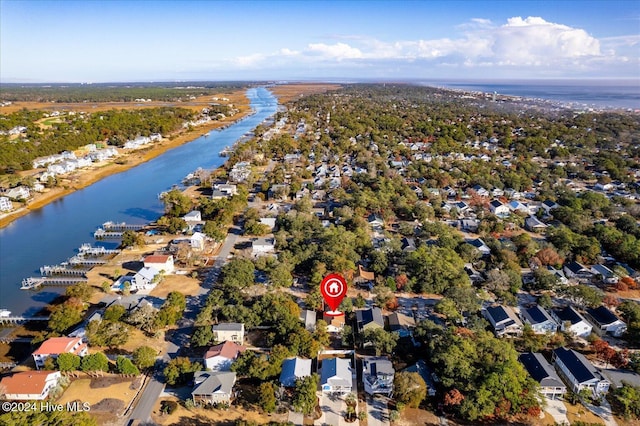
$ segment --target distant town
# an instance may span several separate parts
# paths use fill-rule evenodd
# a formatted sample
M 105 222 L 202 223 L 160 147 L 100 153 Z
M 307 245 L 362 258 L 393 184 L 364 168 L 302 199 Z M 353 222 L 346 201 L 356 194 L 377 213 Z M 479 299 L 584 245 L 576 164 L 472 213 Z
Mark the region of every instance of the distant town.
M 61 296 L 35 316 L 14 315 L 10 306 L 0 306 L 1 424 L 138 425 L 218 424 L 223 425 L 415 425 L 422 424 L 633 425 L 640 421 L 640 114 L 621 111 L 598 111 L 507 96 L 391 83 L 328 85 L 269 85 L 280 104 L 276 114 L 218 154 L 227 160 L 218 169 L 196 169 L 159 196 L 165 214 L 143 225 L 116 221 L 97 223 L 93 242 L 80 246 L 76 255 L 56 265 L 43 265 L 38 276 L 23 277 L 23 291 L 64 286 Z M 31 109 L 2 110 L 17 101 L 0 97 L 0 211 L 8 216 L 33 202 L 33 194 L 59 191 L 75 178 L 110 165 L 123 165 L 194 128 L 206 136 L 213 121 L 229 126 L 251 112 L 219 89 L 188 88 L 182 106 L 157 105 L 157 96 L 178 96 L 175 88 L 138 88 L 131 108 L 90 112 Z M 335 316 L 323 298 L 319 284 L 331 273 L 344 278 L 349 286 Z M 117 248 L 105 249 L 104 242 L 117 242 Z M 16 100 L 33 96 L 16 91 Z

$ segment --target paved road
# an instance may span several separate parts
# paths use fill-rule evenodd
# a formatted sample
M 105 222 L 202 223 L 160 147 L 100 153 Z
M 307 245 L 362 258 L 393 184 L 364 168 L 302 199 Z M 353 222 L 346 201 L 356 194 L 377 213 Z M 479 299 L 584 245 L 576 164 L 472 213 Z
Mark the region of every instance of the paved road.
M 165 385 L 161 380 L 160 374 L 157 367 L 156 371 L 147 384 L 135 405 L 135 407 L 129 417 L 125 424 L 128 425 L 132 423 L 136 420 L 142 423 L 146 423 L 151 421 L 151 413 L 156 402 L 159 398 L 164 389 Z M 162 365 L 162 360 L 158 360 L 156 364 L 157 366 Z
M 387 399 L 381 395 L 371 396 L 367 395 L 366 401 L 367 413 L 367 424 L 370 426 L 390 426 L 388 407 L 387 406 Z

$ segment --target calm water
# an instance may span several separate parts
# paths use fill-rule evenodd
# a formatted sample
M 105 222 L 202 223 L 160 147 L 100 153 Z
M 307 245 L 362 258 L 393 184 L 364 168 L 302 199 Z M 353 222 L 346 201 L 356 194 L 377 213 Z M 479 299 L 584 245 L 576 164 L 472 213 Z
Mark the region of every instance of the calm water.
M 584 105 L 596 108 L 609 108 L 640 109 L 640 80 L 624 80 L 619 81 L 611 80 L 548 80 L 550 81 L 533 80 L 534 81 L 494 82 L 430 82 L 425 84 L 441 87 L 489 93 L 497 92 L 499 94 L 541 99 L 557 102 Z
M 93 232 L 103 223 L 110 220 L 118 222 L 145 223 L 157 219 L 162 213 L 163 207 L 157 197 L 159 193 L 170 188 L 199 167 L 211 169 L 221 165 L 226 160 L 217 154 L 225 147 L 232 144 L 277 111 L 277 99 L 265 88 L 248 89 L 247 94 L 255 114 L 223 130 L 211 132 L 209 137 L 202 137 L 169 151 L 150 161 L 122 173 L 110 176 L 82 190 L 75 192 L 15 221 L 0 231 L 0 308 L 9 309 L 14 314 L 32 314 L 55 298 L 64 288 L 47 287 L 38 292 L 19 290 L 22 279 L 29 276 L 39 276 L 39 266 L 59 264 L 75 254 L 82 243 L 89 242 L 94 245 Z

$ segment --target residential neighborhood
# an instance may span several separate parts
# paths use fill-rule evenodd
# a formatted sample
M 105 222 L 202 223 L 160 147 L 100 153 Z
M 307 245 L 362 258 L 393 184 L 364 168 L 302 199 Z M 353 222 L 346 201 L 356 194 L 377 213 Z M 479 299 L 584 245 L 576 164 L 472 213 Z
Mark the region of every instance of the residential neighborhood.
M 1 380 L 7 400 L 44 399 L 54 388 L 59 399 L 79 385 L 75 374 L 94 382 L 111 373 L 131 381 L 131 400 L 121 412 L 122 421 L 153 421 L 211 415 L 234 422 L 250 415 L 259 422 L 336 425 L 355 422 L 370 424 L 444 424 L 448 422 L 549 424 L 631 418 L 634 411 L 625 398 L 640 387 L 640 257 L 640 164 L 628 138 L 613 144 L 611 127 L 619 122 L 608 116 L 558 110 L 543 112 L 517 104 L 527 115 L 480 97 L 463 105 L 461 95 L 410 86 L 348 85 L 333 92 L 294 100 L 258 132 L 225 149 L 226 164 L 206 177 L 160 194 L 164 215 L 140 228 L 119 233 L 119 252 L 111 257 L 94 255 L 95 272 L 81 270 L 83 282 L 69 287 L 60 306 L 52 309 L 24 371 L 10 371 Z M 348 284 L 336 316 L 323 298 L 319 285 L 328 274 L 340 274 Z M 605 121 L 591 146 L 582 142 L 592 136 L 595 118 Z M 612 153 L 608 162 L 598 160 L 603 153 Z M 126 143 L 151 143 L 140 137 Z M 21 389 L 18 379 L 33 383 Z M 186 125 L 198 126 L 202 116 Z

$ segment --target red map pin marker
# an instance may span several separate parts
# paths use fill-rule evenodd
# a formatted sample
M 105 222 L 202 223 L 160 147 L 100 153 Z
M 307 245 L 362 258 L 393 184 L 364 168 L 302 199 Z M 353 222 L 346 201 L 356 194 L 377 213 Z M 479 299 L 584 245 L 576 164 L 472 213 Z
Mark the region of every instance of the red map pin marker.
M 320 290 L 326 304 L 330 307 L 331 311 L 326 312 L 327 315 L 334 316 L 342 315 L 342 312 L 336 311 L 347 292 L 347 282 L 340 274 L 328 274 L 323 280 L 320 285 Z

